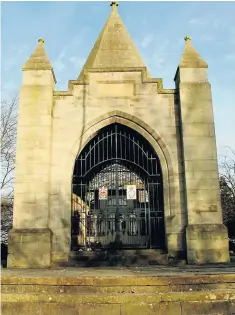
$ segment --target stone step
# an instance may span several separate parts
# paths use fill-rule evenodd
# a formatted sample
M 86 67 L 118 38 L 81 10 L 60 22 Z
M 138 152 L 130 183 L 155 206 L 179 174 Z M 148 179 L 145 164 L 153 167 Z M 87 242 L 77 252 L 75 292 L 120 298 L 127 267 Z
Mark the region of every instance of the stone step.
M 231 274 L 219 275 L 186 275 L 182 274 L 177 276 L 161 276 L 157 277 L 147 276 L 146 277 L 138 276 L 138 270 L 142 271 L 137 267 L 135 276 L 121 276 L 115 277 L 117 271 L 113 270 L 114 276 L 102 277 L 105 270 L 101 268 L 100 270 L 96 270 L 100 276 L 85 276 L 85 270 L 81 271 L 84 275 L 79 277 L 63 277 L 64 270 L 60 269 L 56 271 L 58 276 L 50 276 L 50 270 L 47 271 L 48 276 L 44 277 L 40 277 L 40 273 L 45 273 L 45 271 L 39 271 L 38 277 L 30 277 L 26 276 L 16 277 L 2 277 L 2 282 L 1 287 L 2 293 L 31 293 L 46 294 L 51 293 L 71 294 L 108 293 L 143 293 L 152 292 L 156 293 L 167 292 L 193 292 L 205 290 L 212 290 L 235 289 L 235 275 Z M 87 274 L 92 274 L 92 270 L 87 272 Z M 77 273 L 79 274 L 79 269 L 77 269 Z M 62 271 L 61 277 L 59 275 Z M 121 269 L 118 273 L 122 272 Z
M 190 284 L 168 285 L 147 285 L 143 286 L 133 285 L 102 286 L 82 285 L 31 285 L 2 285 L 1 289 L 1 293 L 4 294 L 62 294 L 66 295 L 87 294 L 99 294 L 103 293 L 112 294 L 129 294 L 133 293 L 144 294 L 155 294 L 169 292 L 167 293 L 180 292 L 193 292 L 211 290 L 222 291 L 227 289 L 231 290 L 235 290 L 235 283 L 226 283 L 212 284 L 208 284 L 203 283 L 195 285 Z
M 64 302 L 79 303 L 113 303 L 117 302 L 122 303 L 134 303 L 138 301 L 140 302 L 139 298 L 142 298 L 144 303 L 148 303 L 173 301 L 195 301 L 200 299 L 200 301 L 209 301 L 218 299 L 221 300 L 228 300 L 235 301 L 234 293 L 234 289 L 227 289 L 225 290 L 213 290 L 213 294 L 210 290 L 191 292 L 165 292 L 157 294 L 141 293 L 132 292 L 128 293 L 119 292 L 119 294 L 105 293 L 106 294 L 101 293 L 89 294 L 86 292 L 83 294 L 56 294 L 51 296 L 46 293 L 36 294 L 6 293 L 2 294 L 1 299 L 2 302 L 43 302 L 60 303 Z
M 95 314 L 104 315 L 145 315 L 149 314 L 166 315 L 203 315 L 207 314 L 214 315 L 233 315 L 235 310 L 235 305 L 233 301 L 221 300 L 223 301 L 205 302 L 192 301 L 188 302 L 174 302 L 146 303 L 136 302 L 121 304 L 117 302 L 112 304 L 98 303 L 72 303 L 64 302 L 60 303 L 42 302 L 22 302 L 18 303 L 12 302 L 2 302 L 2 315 L 13 315 L 17 314 L 38 315 L 76 315 L 81 314 L 88 315 L 97 315 Z
M 128 256 L 133 256 L 146 257 L 154 255 L 159 257 L 167 254 L 164 250 L 152 249 L 145 249 L 143 250 L 123 250 L 115 251 L 103 250 L 89 251 L 85 250 L 77 251 L 72 251 L 70 252 L 70 256 L 71 258 L 90 257 L 95 257 L 95 256 L 99 257 L 104 257 L 108 255 Z
M 91 268 L 89 272 L 84 269 L 68 270 L 63 269 L 53 270 L 23 270 L 17 271 L 7 270 L 2 277 L 1 305 L 3 315 L 25 314 L 30 315 L 70 315 L 87 314 L 96 315 L 128 315 L 132 314 L 139 315 L 147 314 L 170 315 L 203 315 L 208 314 L 213 315 L 224 314 L 229 315 L 235 312 L 235 274 L 208 275 L 183 274 L 162 276 L 145 276 L 144 268 L 136 269 L 142 271 L 141 275 L 137 272 L 119 269 L 95 269 Z
M 51 315 L 53 314 L 60 315 L 64 314 L 69 315 L 81 314 L 104 315 L 110 314 L 115 315 L 128 315 L 133 314 L 138 315 L 143 314 L 174 315 L 189 315 L 193 314 L 202 315 L 206 314 L 215 315 L 222 314 L 231 315 L 235 310 L 234 290 L 214 291 L 185 292 L 150 294 L 139 294 L 134 292 L 129 294 L 118 293 L 112 294 L 78 294 L 74 295 L 56 294 L 2 294 L 1 298 L 2 314 L 5 315 L 22 314 L 33 315 L 37 314 L 44 315 Z
M 169 260 L 168 254 L 164 250 L 148 249 L 141 250 L 128 250 L 112 251 L 114 252 L 108 251 L 74 251 L 70 253 L 70 260 L 67 266 L 75 267 L 76 266 L 114 266 L 112 265 L 120 266 L 137 265 L 135 266 L 148 265 L 166 265 L 174 263 L 182 263 L 182 261 L 177 261 Z

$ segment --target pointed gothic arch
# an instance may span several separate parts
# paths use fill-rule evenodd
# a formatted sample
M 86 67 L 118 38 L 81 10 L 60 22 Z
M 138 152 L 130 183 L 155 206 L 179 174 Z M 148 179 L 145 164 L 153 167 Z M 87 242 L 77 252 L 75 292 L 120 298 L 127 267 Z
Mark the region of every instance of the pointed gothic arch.
M 97 133 L 100 129 L 113 123 L 119 123 L 125 126 L 128 126 L 132 129 L 139 133 L 148 141 L 155 151 L 160 161 L 162 172 L 164 192 L 164 202 L 165 216 L 173 216 L 175 212 L 174 206 L 175 202 L 175 194 L 174 187 L 170 184 L 174 182 L 174 175 L 175 171 L 174 166 L 175 164 L 169 149 L 163 137 L 157 131 L 153 129 L 140 119 L 137 117 L 121 111 L 116 110 L 107 113 L 91 121 L 84 126 L 82 134 L 78 138 L 75 142 L 70 151 L 68 164 L 67 164 L 70 168 L 70 181 L 72 180 L 75 161 L 77 156 L 79 155 L 85 146 Z
M 72 174 L 71 178 L 73 178 L 74 173 L 74 169 L 76 165 L 78 158 L 90 143 L 96 138 L 100 131 L 104 129 L 108 130 L 111 126 L 117 124 L 124 127 L 128 128 L 137 134 L 141 135 L 153 150 L 153 151 L 158 159 L 161 170 L 162 190 L 162 197 L 163 207 L 164 211 L 162 212 L 163 218 L 163 226 L 166 221 L 166 217 L 172 216 L 174 209 L 174 188 L 170 186 L 169 176 L 173 177 L 173 170 L 172 163 L 168 149 L 160 135 L 155 131 L 153 130 L 139 119 L 123 112 L 118 111 L 114 111 L 107 114 L 92 121 L 84 127 L 84 132 L 81 136 L 76 142 L 70 152 L 73 157 Z M 81 203 L 86 206 L 84 200 L 80 200 L 80 204 Z M 164 229 L 164 234 L 167 229 L 167 225 Z

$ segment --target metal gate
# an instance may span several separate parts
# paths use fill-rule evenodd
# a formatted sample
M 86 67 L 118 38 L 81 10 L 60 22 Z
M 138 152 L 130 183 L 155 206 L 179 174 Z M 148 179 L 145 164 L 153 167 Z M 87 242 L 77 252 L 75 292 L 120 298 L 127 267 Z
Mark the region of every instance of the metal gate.
M 99 247 L 104 248 L 153 248 L 164 247 L 164 236 L 163 193 L 161 170 L 159 160 L 153 149 L 144 137 L 128 127 L 116 123 L 102 129 L 86 146 L 75 162 L 73 181 L 72 208 L 72 249 Z

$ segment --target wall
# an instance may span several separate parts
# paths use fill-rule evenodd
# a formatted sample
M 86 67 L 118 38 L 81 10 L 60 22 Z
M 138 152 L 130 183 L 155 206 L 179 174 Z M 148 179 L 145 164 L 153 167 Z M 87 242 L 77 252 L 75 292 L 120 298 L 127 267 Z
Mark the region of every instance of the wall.
M 76 157 L 91 137 L 102 127 L 116 121 L 129 126 L 144 135 L 153 146 L 159 156 L 163 170 L 165 211 L 166 218 L 167 246 L 173 253 L 183 249 L 183 237 L 181 233 L 185 225 L 185 219 L 183 213 L 184 207 L 180 198 L 180 183 L 178 161 L 178 149 L 176 139 L 175 99 L 173 90 L 161 90 L 161 81 L 155 80 L 149 82 L 143 79 L 144 70 L 139 71 L 95 73 L 90 73 L 88 84 L 83 85 L 76 82 L 72 86 L 72 92 L 54 92 L 52 139 L 51 182 L 50 207 L 50 228 L 53 233 L 53 260 L 61 259 L 60 254 L 66 258 L 70 237 L 71 201 L 71 184 L 74 164 Z

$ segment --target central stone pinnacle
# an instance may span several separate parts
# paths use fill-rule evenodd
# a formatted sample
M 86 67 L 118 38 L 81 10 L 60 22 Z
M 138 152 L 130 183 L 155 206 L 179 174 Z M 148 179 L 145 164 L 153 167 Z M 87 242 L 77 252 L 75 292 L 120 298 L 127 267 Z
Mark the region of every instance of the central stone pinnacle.
M 118 2 L 113 1 L 113 2 L 110 3 L 110 5 L 112 8 L 116 8 L 118 6 Z
M 44 39 L 41 38 L 39 39 L 38 40 L 39 43 L 44 43 Z

